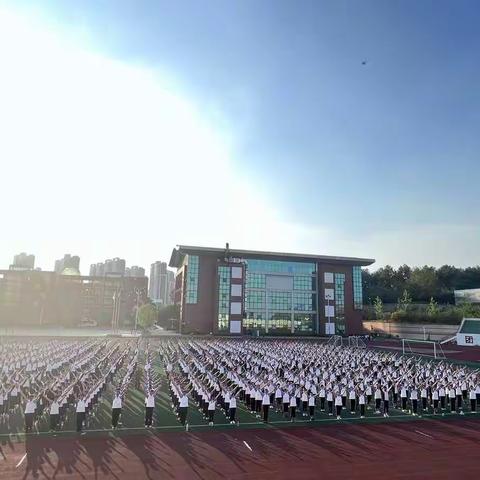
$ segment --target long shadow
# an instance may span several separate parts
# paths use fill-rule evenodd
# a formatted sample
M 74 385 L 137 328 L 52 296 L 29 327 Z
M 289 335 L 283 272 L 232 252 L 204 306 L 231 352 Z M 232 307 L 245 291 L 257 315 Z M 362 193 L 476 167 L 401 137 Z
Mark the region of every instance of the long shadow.
M 168 462 L 169 454 L 168 449 L 163 448 L 155 440 L 155 436 L 150 433 L 146 435 L 127 435 L 122 437 L 122 442 L 128 450 L 138 458 L 143 465 L 145 470 L 145 476 L 149 479 L 165 478 L 167 476 L 172 477 L 171 465 Z
M 114 439 L 110 438 L 81 438 L 78 443 L 79 447 L 86 456 L 92 461 L 94 473 L 94 478 L 97 479 L 99 474 L 104 475 L 110 475 L 114 478 L 118 479 L 118 477 L 111 467 L 115 465 L 120 472 L 124 471 L 114 459 L 118 455 L 123 456 L 120 451 L 116 448 Z

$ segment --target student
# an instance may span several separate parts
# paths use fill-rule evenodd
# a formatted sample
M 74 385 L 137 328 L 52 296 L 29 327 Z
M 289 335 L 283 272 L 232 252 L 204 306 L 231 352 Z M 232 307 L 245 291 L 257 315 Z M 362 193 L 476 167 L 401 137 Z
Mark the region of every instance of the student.
M 260 413 L 262 409 L 262 405 L 263 395 L 260 389 L 259 388 L 256 390 L 255 397 L 255 405 L 256 417 L 259 418 L 260 418 Z
M 290 416 L 291 422 L 294 422 L 295 420 L 296 412 L 297 400 L 295 395 L 292 391 L 292 393 L 290 396 L 290 404 L 289 402 L 290 410 Z
M 311 392 L 308 399 L 309 412 L 310 420 L 312 421 L 314 420 L 315 412 L 315 395 Z
M 448 392 L 448 394 L 450 402 L 450 413 L 456 413 L 456 404 L 455 389 L 451 386 Z
M 113 400 L 112 405 L 112 413 L 111 420 L 112 428 L 115 429 L 117 428 L 122 409 L 122 400 L 119 392 L 117 391 Z
M 53 400 L 50 406 L 50 431 L 55 431 L 57 428 L 59 420 L 59 403 L 55 400 Z
M 413 387 L 410 393 L 410 397 L 412 405 L 412 412 L 413 416 L 416 416 L 418 411 L 418 393 L 416 388 L 414 387 Z
M 352 415 L 355 414 L 356 408 L 356 393 L 354 388 L 352 387 L 349 392 L 350 409 L 351 411 L 350 412 Z
M 422 408 L 423 412 L 426 412 L 427 410 L 427 389 L 425 385 L 423 385 L 421 390 L 421 394 Z
M 433 407 L 433 409 L 435 416 L 438 412 L 439 406 L 439 390 L 436 388 L 435 387 L 432 393 Z
M 32 430 L 36 408 L 36 402 L 30 397 L 27 402 L 26 405 L 24 414 L 25 418 L 25 431 L 28 433 L 32 431 Z
M 181 424 L 184 426 L 189 425 L 186 422 L 188 411 L 188 396 L 184 392 L 180 399 L 179 406 L 179 415 Z
M 471 386 L 469 393 L 469 395 L 471 410 L 472 413 L 476 413 L 476 406 L 477 402 L 476 395 L 476 391 L 474 386 Z
M 364 418 L 365 417 L 365 413 L 366 405 L 365 406 L 366 399 L 365 395 L 362 391 L 359 395 L 360 414 L 361 415 L 360 418 Z
M 234 424 L 236 423 L 235 421 L 236 413 L 237 403 L 235 395 L 232 395 L 230 398 L 229 411 L 229 416 L 230 424 Z
M 153 419 L 153 413 L 155 405 L 155 399 L 153 391 L 151 391 L 147 393 L 149 394 L 145 397 L 145 426 L 146 428 L 150 428 L 152 427 Z
M 83 424 L 85 420 L 86 414 L 86 407 L 85 402 L 83 398 L 80 398 L 77 403 L 76 410 L 76 429 L 78 433 L 82 432 Z
M 400 394 L 401 402 L 401 406 L 402 412 L 405 412 L 407 408 L 407 390 L 404 384 L 401 388 Z
M 330 389 L 327 393 L 327 397 L 328 412 L 329 416 L 332 416 L 333 414 L 333 394 L 331 390 Z
M 284 417 L 287 417 L 288 415 L 290 400 L 290 399 L 289 395 L 287 391 L 284 391 L 283 396 L 283 400 L 282 398 L 283 404 L 283 411 Z
M 276 410 L 277 413 L 281 412 L 282 404 L 282 400 L 283 394 L 282 396 L 282 391 L 280 388 L 280 384 L 278 384 L 275 392 Z
M 264 390 L 264 393 L 262 399 L 263 419 L 263 423 L 268 423 L 268 416 L 270 405 L 270 396 L 267 391 L 268 390 Z
M 383 391 L 383 403 L 384 417 L 389 417 L 389 389 L 385 384 Z
M 212 397 L 211 397 L 208 403 L 207 409 L 208 413 L 208 421 L 210 426 L 213 426 L 214 424 L 214 417 L 216 406 L 216 399 L 215 399 Z
M 308 396 L 306 390 L 303 390 L 301 395 L 302 409 L 302 416 L 307 416 L 308 398 Z
M 381 413 L 380 410 L 382 398 L 382 393 L 378 385 L 375 390 L 374 396 L 375 400 L 375 412 L 376 414 L 380 414 Z
M 335 398 L 336 416 L 337 420 L 340 420 L 341 418 L 341 413 L 343 406 L 342 399 L 342 395 L 339 393 L 338 392 Z
M 320 411 L 323 412 L 325 411 L 325 394 L 326 394 L 324 386 L 322 385 L 319 392 L 320 402 Z
M 457 408 L 458 412 L 462 415 L 464 414 L 463 409 L 463 395 L 462 388 L 458 385 L 456 386 L 455 392 L 457 404 Z
M 439 393 L 440 405 L 442 411 L 445 411 L 446 407 L 446 391 L 444 386 L 442 384 L 439 389 Z

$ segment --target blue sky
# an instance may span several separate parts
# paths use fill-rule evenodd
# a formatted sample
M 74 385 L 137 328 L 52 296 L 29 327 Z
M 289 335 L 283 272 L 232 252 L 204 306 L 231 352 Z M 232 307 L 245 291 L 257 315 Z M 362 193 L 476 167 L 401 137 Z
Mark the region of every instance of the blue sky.
M 479 261 L 480 227 L 480 28 L 480 4 L 475 1 L 180 1 L 64 1 L 0 2 L 6 12 L 34 23 L 41 32 L 54 32 L 57 41 L 71 43 L 75 49 L 148 73 L 189 104 L 228 151 L 228 179 L 241 178 L 241 184 L 250 186 L 249 204 L 262 203 L 259 212 L 246 207 L 241 216 L 242 229 L 228 222 L 221 226 L 196 224 L 190 232 L 167 215 L 173 235 L 152 229 L 150 235 L 164 238 L 143 246 L 138 240 L 117 244 L 112 234 L 100 228 L 105 256 L 121 255 L 141 265 L 166 256 L 175 243 L 229 244 L 244 248 L 260 248 L 375 257 L 379 266 L 388 263 L 477 265 Z M 174 184 L 168 194 L 175 195 L 179 184 L 177 175 L 162 175 L 161 164 L 156 172 L 161 183 Z M 56 249 L 84 248 L 66 235 L 54 245 Z M 5 257 L 19 244 L 35 253 L 36 245 L 11 237 Z M 205 173 L 211 171 L 207 152 L 196 151 Z M 217 218 L 217 224 L 232 213 L 236 200 Z M 142 184 L 143 177 L 129 174 L 125 181 Z M 159 214 L 147 197 L 149 216 Z M 189 216 L 189 201 L 179 207 L 183 215 Z M 83 256 L 97 262 L 93 247 Z M 213 208 L 222 198 L 211 198 L 207 205 Z M 47 264 L 54 253 L 46 250 L 43 255 Z M 190 204 L 202 191 L 193 189 Z M 282 229 L 291 229 L 292 234 L 283 239 Z M 113 243 L 117 251 L 107 254 Z M 182 175 L 189 175 L 185 165 Z

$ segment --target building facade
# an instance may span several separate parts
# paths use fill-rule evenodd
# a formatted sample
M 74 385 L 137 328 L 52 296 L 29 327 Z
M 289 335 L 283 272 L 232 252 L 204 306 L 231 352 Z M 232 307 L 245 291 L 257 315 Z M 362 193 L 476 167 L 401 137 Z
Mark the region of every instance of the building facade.
M 167 263 L 165 262 L 157 261 L 151 264 L 149 284 L 149 296 L 152 301 L 163 305 L 169 305 L 173 303 L 173 299 L 172 294 L 174 286 L 175 276 L 173 272 L 167 269 Z
M 274 335 L 317 335 L 334 334 L 349 335 L 362 333 L 362 311 L 363 307 L 361 267 L 373 264 L 373 259 L 266 252 L 230 249 L 227 244 L 226 249 L 201 247 L 181 246 L 173 250 L 169 266 L 177 269 L 174 296 L 175 301 L 180 307 L 182 333 L 250 334 L 254 333 Z
M 111 325 L 115 310 L 118 325 L 127 327 L 134 324 L 137 299 L 140 305 L 147 300 L 148 277 L 107 276 L 99 277 L 60 274 L 56 272 L 0 270 L 0 325 L 41 325 L 76 326 L 87 325 L 107 328 Z

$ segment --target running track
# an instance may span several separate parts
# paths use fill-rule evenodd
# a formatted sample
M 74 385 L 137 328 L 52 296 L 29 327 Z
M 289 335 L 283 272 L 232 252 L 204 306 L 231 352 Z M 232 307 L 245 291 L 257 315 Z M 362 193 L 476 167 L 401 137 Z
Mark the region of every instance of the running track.
M 198 432 L 133 434 L 118 436 L 60 438 L 28 436 L 26 443 L 2 443 L 0 453 L 0 478 L 11 480 L 34 478 L 59 479 L 69 478 L 96 479 L 217 479 L 363 479 L 436 479 L 480 478 L 480 421 L 472 418 L 451 420 L 429 420 L 355 425 L 339 424 L 316 427 L 289 427 L 285 428 L 225 430 Z

